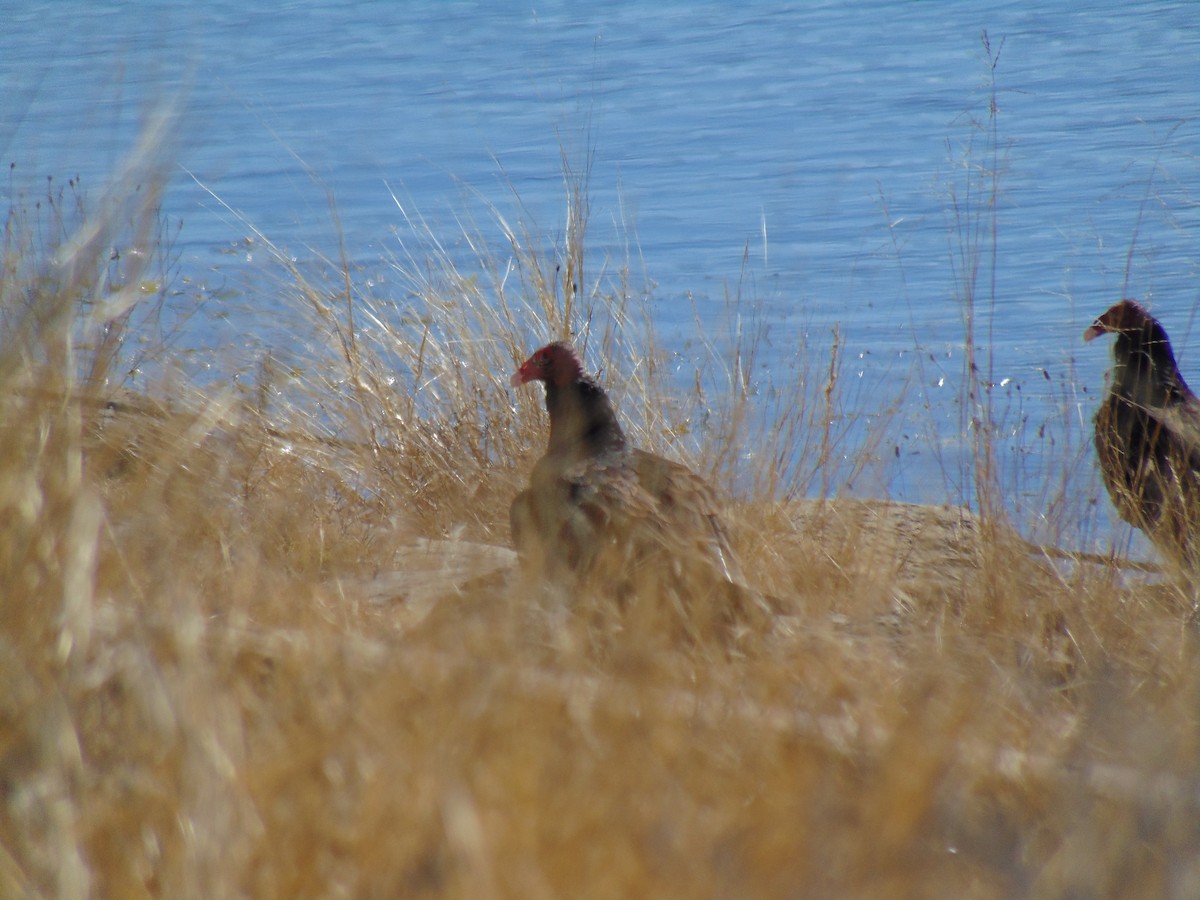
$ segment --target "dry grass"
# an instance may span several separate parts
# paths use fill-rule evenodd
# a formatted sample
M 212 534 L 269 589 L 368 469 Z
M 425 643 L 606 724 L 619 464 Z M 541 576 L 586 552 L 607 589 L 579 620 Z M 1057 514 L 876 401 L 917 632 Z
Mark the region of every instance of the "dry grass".
M 391 301 L 362 296 L 347 266 L 333 288 L 293 269 L 283 286 L 298 351 L 266 362 L 251 388 L 164 378 L 159 389 L 131 395 L 120 388 L 138 311 L 158 295 L 145 287 L 154 249 L 156 168 L 141 160 L 142 191 L 125 178 L 94 209 L 62 209 L 62 228 L 48 241 L 15 209 L 6 234 L 0 355 L 0 583 L 4 590 L 0 636 L 0 894 L 6 897 L 647 896 L 1196 896 L 1200 891 L 1199 677 L 1190 606 L 1180 589 L 1099 565 L 1067 565 L 1033 552 L 996 519 L 891 504 L 801 501 L 838 492 L 835 458 L 870 465 L 873 437 L 859 438 L 841 398 L 836 357 L 797 354 L 793 400 L 754 404 L 756 331 L 734 332 L 733 354 L 713 350 L 688 397 L 673 391 L 644 312 L 618 276 L 585 283 L 586 178 L 567 172 L 572 216 L 560 266 L 534 252 L 541 237 L 514 223 L 502 250 L 477 243 L 472 272 L 428 242 L 397 261 Z M 573 333 L 614 391 L 640 442 L 684 457 L 738 491 L 729 516 L 748 572 L 784 606 L 776 621 L 729 649 L 614 615 L 600 596 L 517 590 L 505 551 L 507 507 L 545 441 L 540 396 L 508 389 L 506 375 L 538 340 Z M 718 426 L 699 428 L 700 408 L 713 407 Z

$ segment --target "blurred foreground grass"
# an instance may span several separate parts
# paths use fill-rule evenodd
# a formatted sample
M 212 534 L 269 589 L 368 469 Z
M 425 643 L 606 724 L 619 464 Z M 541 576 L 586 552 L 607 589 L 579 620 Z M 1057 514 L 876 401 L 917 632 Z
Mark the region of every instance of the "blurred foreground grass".
M 161 171 L 151 153 L 93 203 L 51 191 L 37 217 L 15 206 L 7 219 L 0 318 L 0 680 L 0 894 L 5 897 L 648 896 L 1200 896 L 1200 677 L 1189 602 L 1180 588 L 1101 565 L 1056 563 L 1013 537 L 1006 523 L 957 511 L 835 499 L 844 469 L 871 465 L 873 441 L 843 427 L 836 350 L 799 348 L 789 398 L 756 410 L 748 384 L 758 337 L 739 334 L 731 356 L 714 350 L 691 398 L 673 393 L 645 311 L 622 285 L 585 281 L 586 179 L 568 172 L 569 224 L 560 260 L 539 259 L 540 237 L 511 226 L 503 249 L 478 246 L 479 269 L 465 275 L 437 248 L 395 263 L 402 288 L 391 305 L 362 298 L 347 268 L 341 285 L 316 284 L 293 267 L 277 301 L 297 340 L 284 360 L 262 360 L 257 384 L 194 383 L 172 372 L 171 345 L 147 345 L 142 312 L 162 295 L 155 280 Z M 784 606 L 777 621 L 730 649 L 624 619 L 600 596 L 532 589 L 511 576 L 506 509 L 545 443 L 540 395 L 509 390 L 507 374 L 538 342 L 571 334 L 610 386 L 639 443 L 682 457 L 725 487 L 742 485 L 728 515 L 748 572 Z M 131 351 L 156 352 L 160 383 L 132 392 L 122 386 Z M 685 426 L 697 406 L 715 411 L 703 435 Z

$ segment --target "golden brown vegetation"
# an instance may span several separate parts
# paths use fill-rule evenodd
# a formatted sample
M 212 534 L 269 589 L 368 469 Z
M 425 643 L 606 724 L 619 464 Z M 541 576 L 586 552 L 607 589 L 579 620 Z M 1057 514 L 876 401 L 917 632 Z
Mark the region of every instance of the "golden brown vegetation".
M 0 681 L 0 894 L 6 897 L 647 896 L 1195 896 L 1200 892 L 1199 669 L 1185 592 L 1104 566 L 1052 564 L 991 517 L 882 503 L 802 502 L 802 496 L 838 492 L 822 476 L 837 455 L 868 465 L 871 448 L 838 428 L 837 362 L 798 363 L 794 405 L 779 404 L 757 434 L 746 388 L 754 337 L 737 344 L 724 397 L 673 395 L 643 312 L 622 288 L 583 282 L 584 182 L 570 176 L 571 220 L 561 281 L 518 226 L 501 252 L 477 244 L 480 271 L 466 276 L 434 248 L 395 263 L 403 285 L 390 305 L 362 298 L 347 266 L 339 289 L 314 284 L 296 269 L 282 289 L 302 354 L 266 365 L 251 389 L 164 377 L 159 390 L 120 389 L 134 310 L 158 296 L 150 277 L 158 180 L 151 168 L 139 192 L 128 179 L 79 217 L 48 197 L 62 227 L 49 239 L 15 208 L 6 227 L 0 360 Z M 749 573 L 784 606 L 776 620 L 737 644 L 679 639 L 653 622 L 616 616 L 599 595 L 517 590 L 507 546 L 507 508 L 545 442 L 540 397 L 509 391 L 505 377 L 537 340 L 572 333 L 612 387 L 639 443 L 682 456 L 726 485 L 744 484 L 729 517 Z M 717 409 L 721 426 L 689 442 L 686 411 L 699 400 Z M 758 457 L 740 464 L 739 442 L 754 439 Z

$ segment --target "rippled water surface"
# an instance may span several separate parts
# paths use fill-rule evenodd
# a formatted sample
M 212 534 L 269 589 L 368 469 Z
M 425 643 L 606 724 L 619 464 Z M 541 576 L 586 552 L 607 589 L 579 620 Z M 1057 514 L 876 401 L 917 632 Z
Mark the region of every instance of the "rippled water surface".
M 646 280 L 665 339 L 683 346 L 722 315 L 723 298 L 740 286 L 766 309 L 773 353 L 790 353 L 801 330 L 822 346 L 836 323 L 844 340 L 849 378 L 862 377 L 869 398 L 892 378 L 916 379 L 894 438 L 896 461 L 884 487 L 899 496 L 933 500 L 946 493 L 945 469 L 904 435 L 923 416 L 948 445 L 961 444 L 957 381 L 964 367 L 959 224 L 989 207 L 970 172 L 998 171 L 996 267 L 981 274 L 981 297 L 996 299 L 982 332 L 1010 425 L 1035 472 L 1085 451 L 1078 434 L 1102 388 L 1107 349 L 1079 342 L 1084 326 L 1121 293 L 1149 298 L 1175 338 L 1185 371 L 1200 371 L 1194 317 L 1198 296 L 1200 148 L 1200 17 L 1192 4 L 970 3 L 759 4 L 620 3 L 230 3 L 201 4 L 16 3 L 0 33 L 0 153 L 13 166 L 6 193 L 37 192 L 48 174 L 97 186 L 128 147 L 146 104 L 186 87 L 187 114 L 166 214 L 181 221 L 181 266 L 196 279 L 233 278 L 249 223 L 301 258 L 334 249 L 336 238 L 322 185 L 333 191 L 349 256 L 368 269 L 396 250 L 401 219 L 393 193 L 452 245 L 462 228 L 455 215 L 474 202 L 512 209 L 513 192 L 550 242 L 565 226 L 560 152 L 579 158 L 591 150 L 591 261 L 622 260 L 635 238 L 635 273 Z M 996 132 L 988 134 L 991 65 L 980 36 L 986 31 L 995 67 Z

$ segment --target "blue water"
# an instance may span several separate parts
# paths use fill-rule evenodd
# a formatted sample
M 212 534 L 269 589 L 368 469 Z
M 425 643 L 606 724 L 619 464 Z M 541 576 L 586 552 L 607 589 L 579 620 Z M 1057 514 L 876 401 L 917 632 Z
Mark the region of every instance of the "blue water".
M 302 260 L 337 248 L 326 189 L 334 196 L 350 259 L 369 271 L 408 239 L 393 192 L 451 245 L 462 232 L 458 213 L 489 202 L 532 223 L 550 245 L 566 223 L 560 153 L 578 162 L 591 153 L 589 265 L 622 260 L 633 240 L 635 288 L 648 290 L 662 334 L 682 349 L 723 312 L 725 295 L 741 286 L 767 310 L 771 354 L 790 355 L 801 332 L 820 348 L 838 325 L 851 378 L 862 378 L 864 402 L 882 396 L 890 380 L 915 380 L 890 440 L 896 455 L 877 489 L 926 501 L 946 494 L 946 463 L 922 444 L 932 438 L 960 454 L 963 413 L 956 405 L 963 339 L 955 201 L 967 214 L 988 208 L 970 174 L 993 166 L 999 171 L 994 309 L 981 330 L 1006 422 L 1026 508 L 1047 501 L 1038 479 L 1086 450 L 1083 428 L 1102 386 L 1108 348 L 1080 344 L 1082 328 L 1121 294 L 1148 298 L 1173 335 L 1185 371 L 1200 371 L 1197 328 L 1200 163 L 1200 17 L 1192 4 L 967 3 L 610 3 L 281 3 L 129 4 L 9 1 L 0 33 L 0 156 L 15 165 L 4 196 L 37 194 L 47 174 L 97 187 L 126 151 L 149 104 L 178 94 L 187 100 L 166 214 L 184 223 L 177 245 L 182 270 L 198 281 L 241 283 L 249 223 Z M 994 86 L 996 159 L 987 155 Z M 980 297 L 993 296 L 986 272 Z

